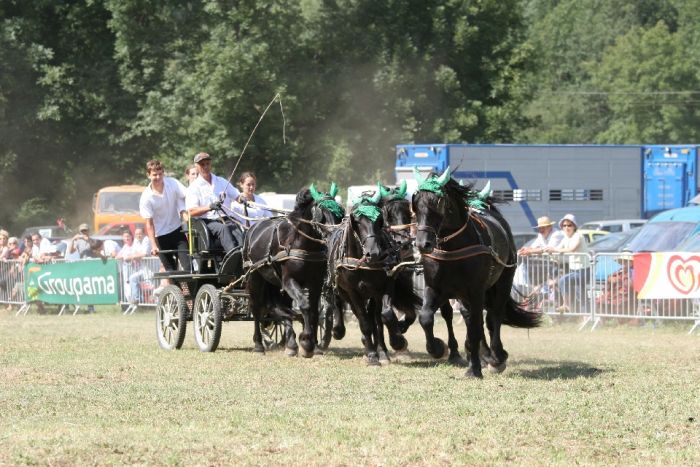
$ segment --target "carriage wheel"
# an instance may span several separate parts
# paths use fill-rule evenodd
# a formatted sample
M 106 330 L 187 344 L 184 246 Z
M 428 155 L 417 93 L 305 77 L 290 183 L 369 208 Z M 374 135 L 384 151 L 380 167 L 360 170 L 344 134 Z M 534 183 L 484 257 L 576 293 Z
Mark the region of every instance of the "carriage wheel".
M 283 323 L 272 321 L 268 322 L 260 322 L 260 330 L 262 334 L 263 345 L 265 346 L 266 350 L 272 350 L 280 347 L 283 345 L 285 337 L 285 328 Z
M 183 344 L 186 332 L 187 310 L 184 295 L 178 286 L 174 285 L 167 285 L 159 297 L 156 312 L 156 325 L 157 337 L 160 347 L 166 350 L 180 349 Z
M 212 284 L 205 284 L 199 290 L 195 299 L 193 315 L 195 340 L 199 348 L 202 352 L 211 352 L 215 351 L 220 341 L 222 325 L 222 308 L 218 290 Z

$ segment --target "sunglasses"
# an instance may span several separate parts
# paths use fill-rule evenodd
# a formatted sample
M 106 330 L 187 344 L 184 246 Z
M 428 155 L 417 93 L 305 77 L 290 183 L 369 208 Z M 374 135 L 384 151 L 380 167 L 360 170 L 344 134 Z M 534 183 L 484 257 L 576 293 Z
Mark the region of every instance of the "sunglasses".
M 564 223 L 566 224 L 562 224 L 562 227 L 574 227 L 574 224 L 568 223 Z

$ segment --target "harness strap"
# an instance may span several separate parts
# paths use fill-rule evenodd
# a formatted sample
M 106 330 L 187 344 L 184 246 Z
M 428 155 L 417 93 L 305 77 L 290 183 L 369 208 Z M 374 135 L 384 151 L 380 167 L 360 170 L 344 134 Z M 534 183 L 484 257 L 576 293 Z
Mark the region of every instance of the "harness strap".
M 350 270 L 356 270 L 360 269 L 365 270 L 384 270 L 384 263 L 373 263 L 365 262 L 364 258 L 360 259 L 351 257 L 344 257 L 335 263 L 335 269 L 342 268 Z
M 518 263 L 508 264 L 502 261 L 492 247 L 483 245 L 471 245 L 460 249 L 448 251 L 446 250 L 434 249 L 431 253 L 421 255 L 438 261 L 455 261 L 479 255 L 488 254 L 499 264 L 504 267 L 516 267 Z

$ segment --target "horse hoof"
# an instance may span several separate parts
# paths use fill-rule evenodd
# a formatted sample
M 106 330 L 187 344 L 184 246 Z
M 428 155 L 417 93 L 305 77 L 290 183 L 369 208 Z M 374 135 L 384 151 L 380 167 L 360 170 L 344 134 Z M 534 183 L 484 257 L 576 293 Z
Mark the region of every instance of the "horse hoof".
M 448 349 L 446 345 L 442 340 L 438 338 L 434 338 L 433 345 L 428 347 L 427 351 L 433 358 L 438 359 L 442 359 L 448 356 Z
M 391 339 L 390 343 L 393 349 L 398 352 L 406 350 L 408 346 L 408 343 L 404 336 L 396 336 L 395 338 Z
M 338 340 L 342 340 L 345 336 L 346 330 L 345 328 L 335 328 L 335 326 L 332 330 L 332 334 L 334 339 Z
M 265 352 L 265 350 L 263 346 L 257 347 L 259 346 L 255 346 L 252 351 L 255 353 L 264 354 Z
M 391 362 L 389 356 L 384 352 L 380 352 L 379 355 L 379 361 L 380 365 L 385 366 L 390 364 Z
M 376 355 L 372 356 L 366 356 L 365 359 L 367 365 L 370 366 L 374 366 L 376 367 L 381 366 L 379 359 Z
M 505 371 L 505 370 L 507 366 L 506 361 L 502 363 L 497 365 L 493 365 L 489 364 L 488 368 L 491 373 L 499 374 Z
M 299 354 L 304 358 L 310 358 L 314 356 L 314 350 L 308 351 L 310 350 L 307 350 L 303 347 L 301 347 L 299 351 Z
M 296 357 L 299 350 L 290 348 L 285 348 L 285 355 L 291 357 Z
M 469 367 L 465 373 L 465 377 L 469 378 L 482 379 L 483 379 L 483 376 L 480 369 L 477 374 L 473 369 L 473 367 Z
M 320 346 L 317 346 L 314 350 L 313 354 L 316 355 L 324 355 L 325 353 L 325 348 L 321 348 Z

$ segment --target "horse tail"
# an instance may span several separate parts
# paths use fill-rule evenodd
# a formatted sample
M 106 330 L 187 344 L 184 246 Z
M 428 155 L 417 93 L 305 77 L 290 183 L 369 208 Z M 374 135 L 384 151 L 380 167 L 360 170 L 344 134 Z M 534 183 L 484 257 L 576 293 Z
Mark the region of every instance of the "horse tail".
M 533 328 L 541 325 L 542 315 L 543 314 L 534 312 L 528 311 L 515 301 L 512 297 L 508 297 L 505 306 L 505 315 L 503 320 L 503 324 L 513 327 L 524 328 Z
M 417 311 L 422 307 L 422 297 L 415 292 L 412 273 L 406 273 L 402 272 L 397 275 L 394 287 L 394 292 L 392 298 L 392 305 L 399 310 L 409 316 L 415 316 Z

